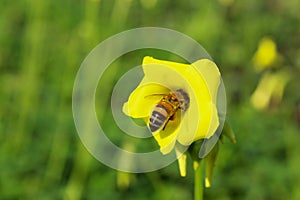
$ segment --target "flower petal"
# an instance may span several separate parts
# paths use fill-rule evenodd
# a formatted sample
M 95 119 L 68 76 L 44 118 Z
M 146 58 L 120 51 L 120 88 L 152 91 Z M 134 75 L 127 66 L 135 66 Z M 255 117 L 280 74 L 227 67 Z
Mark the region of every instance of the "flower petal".
M 198 81 L 196 78 L 190 79 L 191 83 L 194 87 L 193 88 L 195 96 L 193 101 L 193 97 L 191 97 L 191 104 L 190 108 L 186 113 L 182 121 L 183 127 L 182 131 L 180 131 L 177 139 L 181 144 L 186 145 L 190 145 L 192 142 L 202 138 L 209 138 L 214 134 L 216 130 L 219 125 L 219 121 L 218 114 L 215 103 L 217 97 L 218 87 L 220 83 L 220 73 L 216 65 L 211 61 L 207 59 L 203 59 L 195 62 L 192 65 L 197 71 L 200 75 L 200 79 L 198 76 Z M 200 120 L 199 118 L 198 123 L 196 128 L 194 124 L 189 123 L 198 118 L 194 117 L 198 115 L 196 114 L 200 115 Z M 184 124 L 190 124 L 187 131 Z M 194 112 L 200 112 L 198 113 Z
M 160 147 L 160 151 L 164 154 L 166 154 L 170 153 L 173 149 L 175 145 L 178 133 L 179 127 L 178 129 L 181 120 L 180 118 L 182 117 L 178 116 L 172 121 L 170 120 L 164 130 L 156 131 L 158 132 L 153 133 L 153 135 Z M 177 115 L 180 115 L 180 112 L 178 112 Z
M 198 128 L 193 128 L 188 127 L 187 132 L 182 129 L 182 132 L 179 134 L 177 139 L 179 143 L 180 143 L 184 145 L 190 145 L 191 141 L 195 141 L 204 138 L 208 138 L 212 136 L 215 132 L 219 124 L 219 121 L 216 107 L 215 105 L 211 103 L 207 103 L 206 106 L 203 107 L 201 111 L 200 118 L 201 119 L 198 125 Z M 188 116 L 190 112 L 187 112 L 187 117 L 183 117 L 183 121 L 181 122 L 182 126 L 181 127 L 188 123 L 188 122 L 193 118 Z M 196 130 L 195 132 L 191 132 L 192 130 Z
M 180 151 L 181 150 L 175 147 L 176 157 L 177 155 L 179 168 L 180 174 L 183 177 L 187 176 L 186 175 L 186 162 L 187 154 L 185 153 L 183 153 Z
M 203 60 L 199 60 L 193 63 L 192 66 L 196 67 L 198 72 L 200 73 L 204 80 L 206 85 L 208 88 L 209 93 L 214 104 L 216 104 L 216 100 L 218 91 L 219 83 L 220 85 L 220 73 L 215 63 L 210 60 L 206 59 L 201 59 Z
M 125 114 L 134 118 L 144 118 L 149 116 L 154 106 L 159 102 L 162 97 L 160 94 L 168 94 L 170 90 L 158 84 L 150 83 L 149 84 L 139 85 L 131 94 L 128 100 L 123 106 L 123 111 Z

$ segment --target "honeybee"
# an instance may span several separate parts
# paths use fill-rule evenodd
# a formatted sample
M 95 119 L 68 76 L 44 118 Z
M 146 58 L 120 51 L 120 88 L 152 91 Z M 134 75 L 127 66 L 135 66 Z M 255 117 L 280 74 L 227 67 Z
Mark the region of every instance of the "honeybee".
M 180 108 L 182 111 L 186 111 L 189 107 L 190 99 L 188 95 L 185 91 L 181 89 L 178 89 L 173 92 L 172 91 L 168 94 L 164 94 L 162 98 L 157 104 L 151 114 L 149 122 L 149 127 L 151 132 L 153 132 L 157 131 L 161 129 L 164 130 L 169 121 L 170 120 L 174 120 L 176 117 L 176 113 Z

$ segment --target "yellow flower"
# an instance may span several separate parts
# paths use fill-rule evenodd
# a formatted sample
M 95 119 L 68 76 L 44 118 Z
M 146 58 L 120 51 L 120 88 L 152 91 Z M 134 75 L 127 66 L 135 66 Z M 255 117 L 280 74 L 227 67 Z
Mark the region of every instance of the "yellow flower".
M 142 80 L 135 90 L 130 94 L 128 101 L 123 106 L 123 112 L 127 115 L 134 118 L 143 118 L 149 127 L 149 118 L 154 108 L 164 95 L 168 95 L 172 91 L 181 89 L 188 94 L 190 101 L 188 109 L 184 112 L 177 111 L 175 119 L 169 121 L 164 130 L 160 129 L 152 134 L 160 147 L 160 151 L 164 154 L 171 152 L 174 148 L 176 141 L 185 146 L 189 146 L 192 142 L 202 138 L 210 138 L 214 133 L 219 125 L 219 121 L 216 106 L 216 100 L 218 88 L 220 81 L 220 73 L 215 63 L 207 59 L 202 59 L 190 64 L 185 64 L 155 59 L 146 55 L 143 60 L 143 66 L 144 76 Z
M 257 50 L 253 58 L 253 62 L 257 71 L 260 71 L 266 68 L 268 68 L 272 67 L 275 63 L 275 62 L 280 60 L 280 56 L 277 52 L 277 49 L 276 44 L 272 39 L 268 37 L 263 37 L 260 42 Z
M 257 87 L 251 97 L 251 102 L 254 107 L 259 110 L 263 110 L 268 108 L 271 104 L 272 103 L 277 103 L 277 104 L 281 102 L 284 92 L 285 87 L 288 82 L 290 79 L 290 72 L 284 69 L 281 70 L 276 72 L 270 72 L 264 73 Z

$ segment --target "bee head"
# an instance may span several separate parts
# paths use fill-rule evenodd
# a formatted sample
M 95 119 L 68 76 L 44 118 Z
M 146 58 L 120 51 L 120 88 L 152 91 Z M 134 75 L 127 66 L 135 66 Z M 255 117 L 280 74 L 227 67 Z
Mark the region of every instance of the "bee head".
M 178 89 L 175 91 L 175 95 L 176 95 L 178 100 L 180 104 L 180 108 L 184 111 L 188 109 L 190 103 L 190 99 L 188 94 L 182 89 Z

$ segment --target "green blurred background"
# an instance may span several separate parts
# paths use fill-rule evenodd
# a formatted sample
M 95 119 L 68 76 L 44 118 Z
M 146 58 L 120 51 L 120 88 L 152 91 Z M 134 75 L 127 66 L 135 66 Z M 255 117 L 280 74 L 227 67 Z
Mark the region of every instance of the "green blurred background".
M 140 174 L 128 174 L 118 172 L 102 164 L 90 155 L 79 140 L 72 117 L 72 89 L 77 70 L 85 57 L 98 43 L 115 34 L 128 29 L 146 26 L 157 26 L 173 29 L 188 35 L 198 41 L 209 53 L 220 68 L 227 92 L 228 108 L 228 119 L 237 136 L 238 144 L 232 145 L 227 139 L 221 146 L 216 169 L 211 187 L 204 192 L 205 199 L 300 199 L 300 131 L 300 96 L 298 87 L 300 83 L 300 17 L 299 12 L 300 4 L 299 0 L 256 0 L 250 1 L 226 0 L 164 0 L 129 0 L 43 1 L 23 0 L 17 1 L 1 0 L 0 5 L 0 106 L 0 199 L 174 199 L 193 199 L 193 169 L 189 161 L 187 177 L 181 179 L 176 162 L 165 168 L 155 172 Z M 140 63 L 144 54 L 167 60 L 173 56 L 163 52 L 145 50 L 129 56 L 125 56 L 114 63 L 101 81 L 107 86 L 97 100 L 102 114 L 99 118 L 116 142 L 122 144 L 119 130 L 113 121 L 109 105 L 111 91 L 118 78 L 130 68 Z M 270 45 L 263 49 L 263 38 L 268 38 Z M 275 52 L 269 63 L 265 65 L 263 60 Z M 258 53 L 263 58 L 255 58 Z M 151 145 L 157 145 L 152 140 Z

